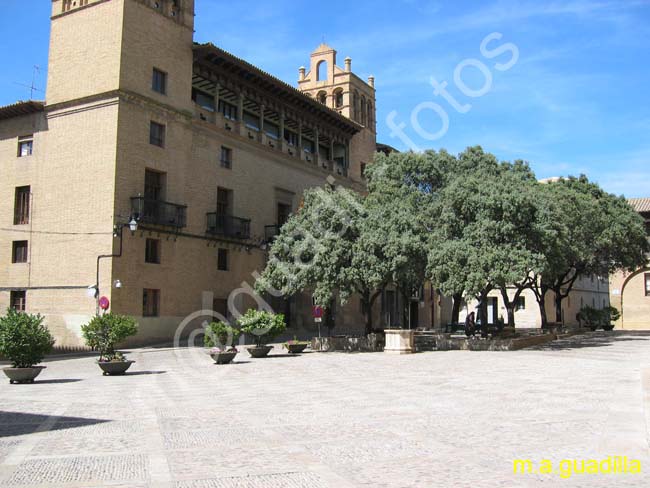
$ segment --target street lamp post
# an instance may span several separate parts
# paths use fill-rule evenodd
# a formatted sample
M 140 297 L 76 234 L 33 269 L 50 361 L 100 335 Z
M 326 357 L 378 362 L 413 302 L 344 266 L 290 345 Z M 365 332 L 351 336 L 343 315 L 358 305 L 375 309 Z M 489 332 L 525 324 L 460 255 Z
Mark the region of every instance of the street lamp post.
M 133 218 L 127 223 L 119 224 L 114 226 L 114 230 L 113 237 L 119 237 L 119 249 L 118 253 L 114 254 L 99 255 L 97 258 L 96 271 L 95 296 L 96 302 L 96 315 L 99 315 L 100 306 L 99 305 L 100 294 L 99 283 L 100 260 L 109 258 L 120 257 L 122 256 L 123 248 L 123 228 L 128 227 L 132 234 L 138 229 L 138 222 Z M 119 284 L 118 288 L 121 287 L 121 283 L 118 279 Z

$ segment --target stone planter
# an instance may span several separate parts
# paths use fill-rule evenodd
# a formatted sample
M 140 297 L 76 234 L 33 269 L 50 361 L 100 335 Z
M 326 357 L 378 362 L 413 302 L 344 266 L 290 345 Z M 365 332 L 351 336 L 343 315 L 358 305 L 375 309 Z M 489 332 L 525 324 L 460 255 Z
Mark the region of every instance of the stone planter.
M 410 329 L 385 329 L 385 343 L 384 352 L 396 354 L 409 354 L 414 352 L 414 335 L 415 331 Z
M 287 349 L 288 353 L 294 354 L 303 352 L 309 344 L 305 343 L 303 344 L 285 344 L 285 348 Z
M 103 371 L 103 375 L 123 375 L 130 367 L 135 361 L 130 360 L 128 361 L 122 361 L 102 362 L 98 361 L 97 363 Z
M 273 346 L 263 346 L 259 347 L 248 347 L 247 350 L 252 358 L 262 358 L 268 356 L 268 355 L 272 348 L 273 350 Z
M 234 359 L 238 352 L 234 352 L 227 351 L 229 352 L 222 352 L 209 354 L 215 362 L 215 364 L 228 364 Z
M 28 368 L 3 368 L 4 372 L 9 379 L 10 384 L 34 383 L 34 379 L 40 374 L 42 370 L 46 368 L 45 366 L 35 366 Z

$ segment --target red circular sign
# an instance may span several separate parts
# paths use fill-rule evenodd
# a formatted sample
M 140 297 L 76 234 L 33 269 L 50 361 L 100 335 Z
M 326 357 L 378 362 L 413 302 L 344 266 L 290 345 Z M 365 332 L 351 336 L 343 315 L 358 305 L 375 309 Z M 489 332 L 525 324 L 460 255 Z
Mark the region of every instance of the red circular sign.
M 99 300 L 99 306 L 102 310 L 106 310 L 108 309 L 110 305 L 110 301 L 109 300 L 106 296 L 102 296 Z
M 312 310 L 313 316 L 315 318 L 321 318 L 323 315 L 323 308 L 320 306 L 314 306 Z

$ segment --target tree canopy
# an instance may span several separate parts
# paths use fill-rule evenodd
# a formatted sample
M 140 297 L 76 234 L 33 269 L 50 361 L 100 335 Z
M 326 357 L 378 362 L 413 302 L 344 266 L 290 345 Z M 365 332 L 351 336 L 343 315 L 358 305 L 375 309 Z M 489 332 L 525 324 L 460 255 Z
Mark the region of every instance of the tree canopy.
M 268 264 L 255 286 L 260 290 L 276 289 L 287 296 L 309 289 L 317 303 L 326 307 L 337 298 L 344 302 L 353 294 L 359 294 L 366 314 L 366 330 L 372 330 L 371 305 L 386 286 L 395 286 L 407 297 L 428 280 L 445 295 L 456 297 L 477 297 L 483 304 L 490 291 L 499 289 L 506 305 L 510 325 L 514 325 L 514 305 L 520 293 L 529 287 L 535 293 L 544 323 L 546 319 L 543 305 L 546 293 L 553 290 L 559 307 L 578 277 L 593 274 L 603 276 L 617 269 L 632 269 L 645 263 L 648 245 L 642 220 L 623 198 L 609 194 L 583 176 L 566 178 L 544 184 L 539 183 L 526 161 L 500 162 L 477 146 L 468 148 L 457 156 L 441 151 L 378 154 L 367 170 L 367 194 L 361 195 L 344 188 L 327 186 L 306 191 L 303 206 L 286 223 L 270 248 Z

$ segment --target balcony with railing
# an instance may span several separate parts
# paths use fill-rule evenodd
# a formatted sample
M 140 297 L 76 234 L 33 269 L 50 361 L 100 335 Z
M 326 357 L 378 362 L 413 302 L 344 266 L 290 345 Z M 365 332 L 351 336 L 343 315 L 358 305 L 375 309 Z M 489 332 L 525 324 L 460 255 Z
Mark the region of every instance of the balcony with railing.
M 148 199 L 141 196 L 131 197 L 131 214 L 139 223 L 172 227 L 177 228 L 182 228 L 186 226 L 186 216 L 187 206 L 159 200 Z
M 250 239 L 250 219 L 218 214 L 217 212 L 206 213 L 207 221 L 206 234 L 221 236 L 237 239 Z

